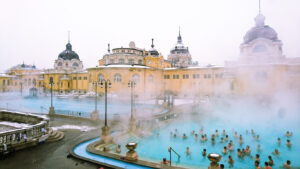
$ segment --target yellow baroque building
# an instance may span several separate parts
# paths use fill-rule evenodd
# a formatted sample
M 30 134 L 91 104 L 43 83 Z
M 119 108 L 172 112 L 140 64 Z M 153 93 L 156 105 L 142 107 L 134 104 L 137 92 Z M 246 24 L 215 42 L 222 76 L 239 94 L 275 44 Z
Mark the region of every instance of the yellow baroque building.
M 96 88 L 99 95 L 103 95 L 105 89 L 100 87 L 99 83 L 103 80 L 109 80 L 112 84 L 108 94 L 119 96 L 119 98 L 131 94 L 128 86 L 128 82 L 133 81 L 137 84 L 134 90 L 136 96 L 142 99 L 162 97 L 167 94 L 182 98 L 186 97 L 193 98 L 197 98 L 215 96 L 219 97 L 239 95 L 244 96 L 270 96 L 284 92 L 300 93 L 300 58 L 287 58 L 283 55 L 282 44 L 275 30 L 264 23 L 265 17 L 259 13 L 255 19 L 255 26 L 246 33 L 243 41 L 240 46 L 240 57 L 235 61 L 225 62 L 224 66 L 219 66 L 209 65 L 200 67 L 193 61 L 190 53 L 187 47 L 183 45 L 180 33 L 177 39 L 177 44 L 171 49 L 167 60 L 155 49 L 153 40 L 149 50 L 136 47 L 135 42 L 130 42 L 128 47 L 115 48 L 111 50 L 108 44 L 108 50 L 98 62 L 98 66 L 85 69 L 83 69 L 83 64 L 76 52 L 72 50 L 72 45 L 68 42 L 64 51 L 60 53 L 54 64 L 54 69 L 49 69 L 39 70 L 33 65 L 20 64 L 10 69 L 7 73 L 0 75 L 0 92 L 6 92 L 11 91 L 22 92 L 36 87 L 40 93 L 48 92 L 51 87 L 49 79 L 53 79 L 52 89 L 58 94 L 66 94 L 71 93 L 79 95 L 95 95 Z

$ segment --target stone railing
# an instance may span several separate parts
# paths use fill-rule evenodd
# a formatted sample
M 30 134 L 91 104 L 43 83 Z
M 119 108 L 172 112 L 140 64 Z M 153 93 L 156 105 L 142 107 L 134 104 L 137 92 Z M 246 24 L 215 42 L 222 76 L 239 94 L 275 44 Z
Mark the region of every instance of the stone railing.
M 48 131 L 49 123 L 49 119 L 45 117 L 40 116 L 27 113 L 14 112 L 5 110 L 0 110 L 0 121 L 6 121 L 20 123 L 24 123 L 29 124 L 29 126 L 25 128 L 19 129 L 14 129 L 0 132 L 0 149 L 3 148 L 4 143 L 5 144 L 11 146 L 13 146 L 17 144 L 21 144 L 26 142 L 35 141 L 38 143 L 42 139 L 44 135 L 47 135 Z

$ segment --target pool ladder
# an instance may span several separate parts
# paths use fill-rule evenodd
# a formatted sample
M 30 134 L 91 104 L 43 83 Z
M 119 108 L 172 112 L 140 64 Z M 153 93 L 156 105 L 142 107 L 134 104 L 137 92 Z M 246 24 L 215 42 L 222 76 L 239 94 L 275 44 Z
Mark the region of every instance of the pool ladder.
M 179 162 L 180 160 L 180 155 L 170 146 L 168 149 L 168 150 L 170 154 L 170 167 L 171 165 L 171 155 L 172 151 L 177 155 L 178 159 Z

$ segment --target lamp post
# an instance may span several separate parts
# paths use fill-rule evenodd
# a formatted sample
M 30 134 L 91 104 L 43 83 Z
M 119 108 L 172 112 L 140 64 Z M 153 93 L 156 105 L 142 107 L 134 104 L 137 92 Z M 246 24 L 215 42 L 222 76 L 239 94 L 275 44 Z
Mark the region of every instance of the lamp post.
M 104 86 L 105 92 L 105 124 L 102 128 L 102 131 L 101 138 L 100 142 L 104 143 L 108 143 L 112 142 L 112 139 L 110 135 L 110 128 L 107 124 L 107 89 L 108 87 L 111 88 L 111 84 L 112 85 L 109 79 L 105 80 L 103 78 L 100 82 L 100 87 L 103 88 Z
M 100 85 L 100 83 L 96 81 L 95 81 L 91 84 L 93 84 L 94 87 L 95 85 L 95 109 L 91 114 L 91 119 L 94 120 L 98 120 L 99 118 L 99 113 L 97 109 L 97 107 L 98 97 L 97 99 L 98 94 L 97 89 L 98 91 L 97 87 L 98 89 L 98 85 Z
M 135 112 L 134 97 L 134 92 L 133 88 L 134 89 L 136 85 L 135 81 L 132 81 L 132 80 L 128 82 L 128 87 L 131 88 L 131 114 L 129 124 L 128 131 L 132 131 L 131 132 L 135 130 L 136 129 L 135 120 L 133 114 Z
M 54 115 L 55 113 L 53 105 L 53 88 L 54 82 L 53 81 L 53 77 L 50 77 L 50 80 L 49 85 L 51 86 L 50 90 L 51 96 L 51 105 L 49 109 L 49 115 Z

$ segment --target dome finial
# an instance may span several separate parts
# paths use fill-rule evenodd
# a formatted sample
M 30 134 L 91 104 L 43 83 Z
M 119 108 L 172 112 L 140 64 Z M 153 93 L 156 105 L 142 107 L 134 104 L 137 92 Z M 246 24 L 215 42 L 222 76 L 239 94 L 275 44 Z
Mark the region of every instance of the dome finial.
M 261 14 L 261 0 L 259 0 L 259 14 Z
M 154 39 L 152 37 L 152 42 L 151 47 L 154 48 Z
M 255 18 L 256 27 L 262 27 L 266 24 L 264 24 L 265 18 L 261 13 L 261 0 L 259 0 L 259 13 L 258 14 Z
M 179 34 L 177 39 L 177 43 L 180 44 L 182 43 L 182 38 L 180 32 L 180 25 L 179 28 Z
M 110 53 L 110 44 L 108 42 L 108 53 Z
M 70 31 L 68 31 L 68 43 L 70 43 Z

